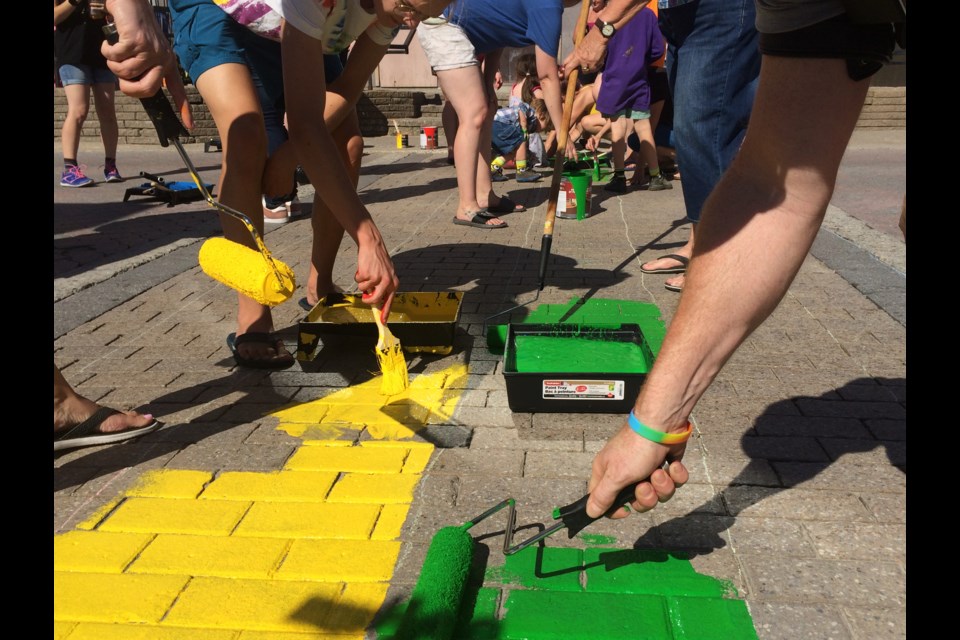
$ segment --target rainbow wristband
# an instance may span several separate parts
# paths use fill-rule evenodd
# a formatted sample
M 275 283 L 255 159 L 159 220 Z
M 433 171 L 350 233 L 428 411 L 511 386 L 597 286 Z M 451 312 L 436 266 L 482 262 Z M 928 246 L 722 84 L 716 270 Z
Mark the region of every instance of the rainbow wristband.
M 640 436 L 653 442 L 670 446 L 682 443 L 688 440 L 692 432 L 692 424 L 688 421 L 686 430 L 681 433 L 666 433 L 652 429 L 641 423 L 634 415 L 631 410 L 628 414 L 628 423 L 632 430 Z

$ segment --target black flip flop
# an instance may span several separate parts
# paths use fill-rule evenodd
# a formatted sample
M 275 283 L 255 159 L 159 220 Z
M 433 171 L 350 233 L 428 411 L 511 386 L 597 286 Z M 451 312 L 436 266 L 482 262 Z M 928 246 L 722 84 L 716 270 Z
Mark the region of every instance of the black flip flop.
M 492 206 L 488 206 L 485 210 L 492 214 L 501 215 L 526 211 L 526 207 L 514 202 L 509 198 L 504 196 L 501 196 L 497 205 Z
M 676 254 L 667 254 L 651 260 L 651 262 L 663 259 L 671 259 L 681 263 L 682 266 L 678 267 L 670 267 L 662 269 L 645 269 L 641 264 L 640 271 L 645 274 L 680 274 L 685 272 L 689 263 L 689 258 Z
M 299 299 L 298 304 L 302 309 L 308 312 L 312 311 L 314 305 L 310 305 L 306 297 L 302 297 L 304 298 Z
M 282 340 L 272 334 L 263 332 L 248 332 L 239 336 L 234 333 L 230 333 L 227 338 L 227 343 L 237 365 L 250 368 L 270 370 L 280 370 L 290 368 L 297 360 L 291 356 L 289 360 L 279 357 L 268 360 L 248 359 L 240 355 L 238 348 L 245 343 L 257 343 L 271 345 L 280 353 L 286 353 Z
M 475 213 L 469 222 L 454 216 L 453 221 L 454 224 L 484 229 L 496 229 L 503 228 L 508 226 L 506 222 L 501 222 L 498 224 L 489 224 L 488 222 L 496 216 L 484 210 Z
M 157 430 L 164 425 L 156 419 L 144 426 L 108 433 L 97 431 L 103 422 L 110 417 L 121 412 L 115 409 L 101 406 L 88 418 L 75 426 L 55 432 L 53 445 L 54 451 L 71 449 L 89 446 L 115 443 L 135 438 Z

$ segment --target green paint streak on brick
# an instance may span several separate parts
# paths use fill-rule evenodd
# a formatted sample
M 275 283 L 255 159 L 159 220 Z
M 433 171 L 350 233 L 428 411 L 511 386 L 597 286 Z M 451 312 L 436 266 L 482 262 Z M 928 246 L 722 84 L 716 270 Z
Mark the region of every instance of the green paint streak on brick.
M 580 539 L 584 541 L 584 543 L 591 547 L 616 546 L 617 540 L 615 537 L 592 534 L 580 534 Z

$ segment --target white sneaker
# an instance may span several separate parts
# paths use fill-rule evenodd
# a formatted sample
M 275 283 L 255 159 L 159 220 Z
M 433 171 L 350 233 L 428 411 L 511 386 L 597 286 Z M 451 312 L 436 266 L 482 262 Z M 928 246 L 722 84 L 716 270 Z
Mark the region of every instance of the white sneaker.
M 262 195 L 262 200 L 264 220 L 264 224 L 282 224 L 289 221 L 289 211 L 285 203 L 274 208 L 269 208 L 266 203 L 265 199 Z

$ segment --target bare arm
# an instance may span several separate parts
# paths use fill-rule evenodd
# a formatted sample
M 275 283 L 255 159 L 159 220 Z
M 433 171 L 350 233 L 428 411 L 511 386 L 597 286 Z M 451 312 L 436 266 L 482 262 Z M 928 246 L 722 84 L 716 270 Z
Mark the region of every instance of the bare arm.
M 593 27 L 586 34 L 579 45 L 566 57 L 562 65 L 564 74 L 568 74 L 572 70 L 579 67 L 585 71 L 592 71 L 597 69 L 605 56 L 608 40 L 602 36 L 597 28 Z M 595 16 L 606 23 L 612 24 L 618 29 L 624 25 L 648 4 L 650 0 L 609 0 L 606 7 Z
M 355 279 L 360 289 L 365 292 L 364 301 L 382 304 L 384 316 L 388 314 L 393 295 L 399 283 L 379 230 L 353 188 L 324 118 L 317 118 L 316 113 L 325 113 L 326 97 L 326 84 L 323 76 L 316 73 L 316 61 L 322 60 L 322 43 L 284 22 L 281 38 L 281 49 L 289 134 L 298 159 L 309 176 L 327 176 L 321 198 L 358 247 L 358 266 Z
M 563 99 L 561 89 L 559 72 L 555 57 L 545 52 L 538 45 L 535 50 L 537 70 L 544 100 L 555 129 L 559 129 L 563 122 Z M 571 140 L 568 138 L 564 155 L 568 158 L 576 158 L 576 150 Z
M 58 25 L 68 18 L 78 7 L 76 7 L 65 0 L 54 0 L 53 6 L 54 12 L 54 25 Z M 83 0 L 84 3 L 87 0 Z

